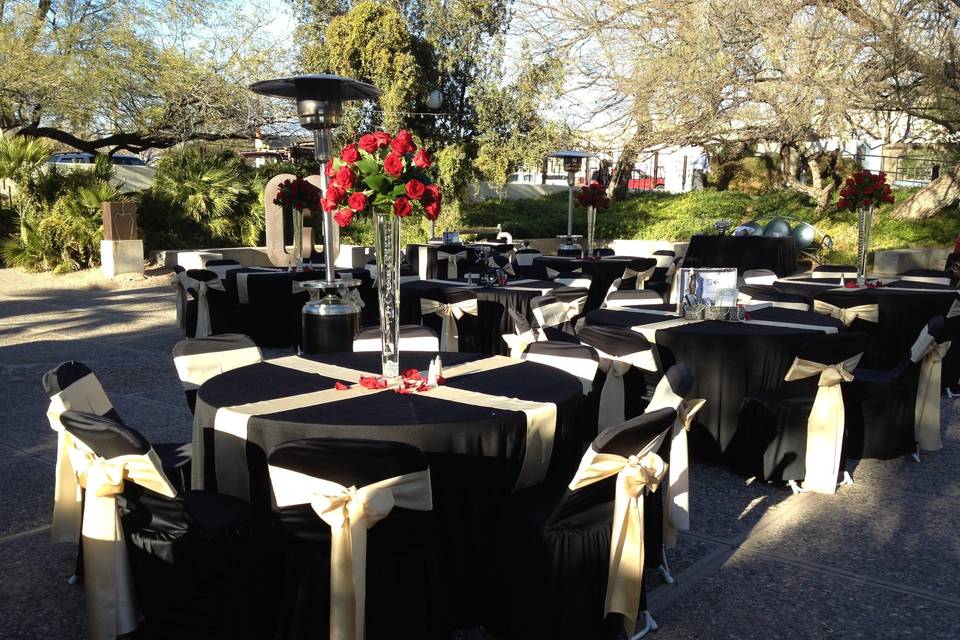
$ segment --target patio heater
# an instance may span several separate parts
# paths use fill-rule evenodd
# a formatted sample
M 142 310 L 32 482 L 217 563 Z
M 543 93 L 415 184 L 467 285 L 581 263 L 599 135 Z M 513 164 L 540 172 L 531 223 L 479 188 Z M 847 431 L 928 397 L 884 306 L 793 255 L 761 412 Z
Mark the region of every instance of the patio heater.
M 582 246 L 574 242 L 575 237 L 572 232 L 573 206 L 573 199 L 575 176 L 581 169 L 584 158 L 591 157 L 591 154 L 580 151 L 569 150 L 555 151 L 547 157 L 562 158 L 564 169 L 567 173 L 568 195 L 568 215 L 567 232 L 565 236 L 556 236 L 564 240 L 557 249 L 557 256 L 582 257 Z
M 300 125 L 314 133 L 314 156 L 320 168 L 321 190 L 325 193 L 327 186 L 325 164 L 332 156 L 330 145 L 330 129 L 341 124 L 342 106 L 344 101 L 374 99 L 380 95 L 380 91 L 372 85 L 332 74 L 313 74 L 260 81 L 251 85 L 250 89 L 257 94 L 295 99 Z M 339 229 L 332 216 L 322 212 L 325 278 L 311 283 L 308 288 L 318 293 L 304 307 L 302 313 L 302 352 L 307 353 L 323 353 L 352 350 L 352 341 L 360 325 L 360 307 L 348 298 L 351 287 L 359 286 L 360 280 L 347 278 L 337 279 L 334 265 L 339 249 Z

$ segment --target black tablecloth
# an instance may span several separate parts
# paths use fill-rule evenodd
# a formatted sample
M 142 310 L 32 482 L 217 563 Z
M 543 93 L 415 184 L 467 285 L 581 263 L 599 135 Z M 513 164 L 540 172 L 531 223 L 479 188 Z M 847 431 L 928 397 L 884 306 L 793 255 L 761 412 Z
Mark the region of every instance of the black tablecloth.
M 697 416 L 697 423 L 703 428 L 691 436 L 703 444 L 705 434 L 710 436 L 708 442 L 713 451 L 726 449 L 736 431 L 741 403 L 747 392 L 779 386 L 791 364 L 800 345 L 820 332 L 816 330 L 738 322 L 705 321 L 656 330 L 656 349 L 664 369 L 680 362 L 687 364 L 694 372 L 695 382 L 689 397 L 705 398 L 707 403 Z M 674 316 L 619 310 L 598 310 L 587 315 L 586 323 L 630 327 L 671 320 Z M 840 321 L 814 313 L 775 308 L 767 308 L 752 312 L 751 317 L 756 320 L 842 328 Z M 704 451 L 703 446 L 695 448 L 696 454 Z
M 224 373 L 203 384 L 198 391 L 194 428 L 194 481 L 235 493 L 248 490 L 255 513 L 267 514 L 271 501 L 265 456 L 274 446 L 289 440 L 308 437 L 343 437 L 407 442 L 425 451 L 430 461 L 435 510 L 442 525 L 446 556 L 444 562 L 460 613 L 483 600 L 479 587 L 499 501 L 513 489 L 525 450 L 526 418 L 523 412 L 489 408 L 431 398 L 430 393 L 403 395 L 388 391 L 267 415 L 254 416 L 249 420 L 246 441 L 212 429 L 219 408 L 334 388 L 335 379 L 264 362 Z M 557 404 L 557 427 L 548 478 L 571 478 L 583 449 L 582 386 L 577 378 L 556 369 L 530 362 L 518 362 L 505 368 L 447 379 L 446 386 L 489 394 Z M 331 354 L 313 359 L 362 371 L 379 372 L 380 353 Z M 401 353 L 401 369 L 412 367 L 424 370 L 434 353 Z M 444 367 L 480 358 L 477 354 L 443 353 Z
M 769 269 L 781 277 L 793 274 L 796 270 L 796 246 L 794 237 L 696 235 L 692 237 L 684 259 L 684 267 L 714 268 L 719 267 L 737 268 L 740 274 L 749 269 Z
M 610 256 L 599 259 L 588 259 L 557 256 L 541 256 L 534 259 L 533 265 L 540 270 L 533 272 L 533 277 L 547 278 L 547 268 L 563 273 L 571 273 L 578 269 L 581 273 L 588 274 L 592 277 L 592 281 L 586 305 L 584 311 L 591 311 L 600 307 L 613 281 L 622 276 L 625 268 L 629 267 L 637 271 L 642 272 L 656 265 L 656 260 L 651 258 L 624 256 Z
M 241 314 L 244 318 L 245 331 L 261 347 L 286 347 L 300 344 L 301 331 L 301 309 L 309 299 L 309 294 L 305 291 L 294 294 L 291 283 L 324 279 L 324 269 L 304 272 L 267 271 L 249 268 L 228 270 L 223 281 L 228 299 L 235 305 L 232 312 Z M 365 305 L 362 311 L 363 325 L 375 324 L 377 320 L 377 297 L 369 272 L 364 268 L 350 269 L 335 269 L 341 276 L 359 279 L 361 283 L 358 289 Z M 237 277 L 246 273 L 246 300 L 240 300 Z
M 866 331 L 872 335 L 860 366 L 871 368 L 889 369 L 898 365 L 906 356 L 921 330 L 933 316 L 946 314 L 957 297 L 959 290 L 925 283 L 893 281 L 883 287 L 870 289 L 839 289 L 839 279 L 778 280 L 773 286 L 783 292 L 802 295 L 812 301 L 816 295 L 828 291 L 841 293 L 848 292 L 866 296 L 876 301 L 879 308 L 879 326 L 874 330 L 857 325 L 853 329 Z
M 517 283 L 503 287 L 479 287 L 471 289 L 478 297 L 478 315 L 475 321 L 467 316 L 460 320 L 460 332 L 461 350 L 472 350 L 489 355 L 509 353 L 509 348 L 500 336 L 506 333 L 514 333 L 515 325 L 507 310 L 512 308 L 522 317 L 531 320 L 530 300 L 557 286 L 553 281 L 524 281 L 520 279 Z M 448 288 L 459 288 L 454 283 L 425 280 L 401 283 L 400 314 L 402 324 L 421 324 L 420 299 L 425 293 Z

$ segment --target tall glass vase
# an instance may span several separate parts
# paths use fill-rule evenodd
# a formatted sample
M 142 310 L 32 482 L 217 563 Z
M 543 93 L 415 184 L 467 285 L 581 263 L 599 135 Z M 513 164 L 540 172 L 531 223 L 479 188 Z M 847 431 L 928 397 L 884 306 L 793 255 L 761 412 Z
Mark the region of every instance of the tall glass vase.
M 870 238 L 872 226 L 872 206 L 870 207 L 861 207 L 859 211 L 858 234 L 857 279 L 857 285 L 863 287 L 866 283 L 867 258 L 870 244 Z
M 382 375 L 389 380 L 398 378 L 400 373 L 399 364 L 399 311 L 400 277 L 400 219 L 390 211 L 374 211 L 375 245 L 377 272 L 377 284 L 382 342 Z
M 303 250 L 304 210 L 300 209 L 292 209 L 292 215 L 293 237 L 293 251 L 295 258 L 294 264 L 297 272 L 303 271 L 303 262 L 302 258 Z
M 585 256 L 592 256 L 594 251 L 594 233 L 596 214 L 596 209 L 592 206 L 587 206 L 587 225 L 585 245 Z

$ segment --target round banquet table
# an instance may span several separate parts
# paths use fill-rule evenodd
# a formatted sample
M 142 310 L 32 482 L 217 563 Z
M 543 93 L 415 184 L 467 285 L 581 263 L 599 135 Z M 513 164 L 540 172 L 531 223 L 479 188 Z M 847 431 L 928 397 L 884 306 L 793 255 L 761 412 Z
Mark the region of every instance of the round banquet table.
M 471 286 L 470 290 L 476 294 L 478 299 L 478 317 L 465 316 L 458 321 L 461 349 L 489 355 L 509 353 L 509 348 L 500 336 L 515 332 L 515 324 L 506 309 L 512 309 L 525 319 L 531 321 L 530 302 L 534 297 L 543 295 L 558 286 L 552 281 L 516 279 L 505 286 L 485 287 Z M 466 280 L 419 280 L 400 284 L 400 320 L 402 324 L 421 324 L 420 298 L 427 293 L 443 289 L 468 287 Z
M 879 308 L 879 327 L 868 328 L 869 323 L 855 322 L 851 329 L 867 331 L 871 336 L 861 366 L 870 368 L 887 369 L 894 368 L 903 361 L 921 330 L 931 318 L 937 315 L 946 315 L 960 292 L 955 288 L 923 283 L 903 281 L 891 281 L 878 288 L 840 288 L 839 279 L 791 279 L 779 280 L 772 286 L 781 292 L 802 295 L 812 301 L 821 292 L 832 291 L 842 294 L 848 292 L 864 295 L 876 301 Z
M 584 310 L 591 311 L 599 308 L 614 280 L 621 277 L 627 267 L 641 272 L 656 266 L 656 259 L 626 256 L 608 256 L 597 259 L 556 256 L 540 256 L 535 258 L 533 262 L 534 266 L 543 270 L 535 272 L 534 277 L 548 279 L 547 268 L 563 274 L 568 274 L 579 269 L 581 273 L 590 275 L 592 280 L 588 298 Z
M 691 238 L 684 260 L 684 266 L 703 268 L 736 268 L 741 275 L 748 269 L 769 269 L 781 277 L 788 276 L 796 272 L 797 252 L 795 237 L 696 235 Z
M 366 352 L 304 357 L 293 356 L 239 368 L 214 377 L 199 387 L 194 421 L 193 487 L 205 487 L 249 499 L 256 513 L 268 515 L 272 500 L 266 463 L 266 455 L 279 443 L 305 437 L 350 438 L 396 441 L 414 444 L 426 453 L 430 462 L 434 509 L 443 527 L 444 564 L 461 616 L 470 617 L 469 610 L 484 600 L 479 590 L 500 500 L 515 488 L 525 460 L 528 426 L 527 409 L 495 408 L 496 402 L 514 397 L 548 410 L 555 406 L 556 428 L 549 466 L 533 464 L 541 476 L 570 478 L 583 451 L 582 386 L 576 377 L 548 366 L 496 356 L 500 368 L 455 376 L 455 364 L 494 362 L 477 354 L 441 353 L 447 379 L 442 387 L 485 394 L 487 407 L 471 401 L 454 401 L 431 397 L 432 391 L 413 394 L 365 390 L 340 401 L 335 396 L 352 392 L 334 390 L 334 383 L 345 378 L 300 370 L 318 363 L 369 372 L 380 371 L 380 353 Z M 260 415 L 255 403 L 323 391 L 324 404 L 310 404 L 317 398 L 296 403 L 307 405 Z M 434 353 L 401 352 L 401 368 L 426 369 Z M 244 428 L 236 428 L 228 418 L 238 410 L 249 416 Z
M 644 334 L 654 344 L 663 370 L 678 362 L 687 364 L 694 372 L 695 382 L 689 397 L 706 399 L 707 403 L 697 415 L 696 422 L 702 429 L 691 431 L 691 446 L 696 445 L 695 453 L 708 455 L 725 451 L 737 429 L 740 408 L 745 395 L 750 392 L 779 386 L 792 363 L 798 348 L 807 340 L 825 331 L 834 332 L 844 329 L 840 321 L 815 313 L 776 308 L 764 308 L 751 312 L 751 320 L 738 322 L 712 321 L 696 321 L 669 327 L 644 329 L 644 326 L 679 319 L 676 314 L 663 309 L 655 313 L 635 307 L 629 310 L 599 310 L 586 315 L 587 324 L 627 327 Z
M 223 282 L 228 299 L 234 305 L 233 310 L 244 318 L 245 332 L 261 347 L 287 347 L 300 344 L 301 335 L 301 312 L 303 305 L 310 299 L 307 291 L 293 292 L 292 283 L 323 279 L 325 270 L 321 268 L 306 272 L 295 272 L 249 268 L 227 270 Z M 361 311 L 364 325 L 370 325 L 377 321 L 377 298 L 369 272 L 364 268 L 350 269 L 335 269 L 340 277 L 360 279 L 361 283 L 358 289 L 365 306 Z

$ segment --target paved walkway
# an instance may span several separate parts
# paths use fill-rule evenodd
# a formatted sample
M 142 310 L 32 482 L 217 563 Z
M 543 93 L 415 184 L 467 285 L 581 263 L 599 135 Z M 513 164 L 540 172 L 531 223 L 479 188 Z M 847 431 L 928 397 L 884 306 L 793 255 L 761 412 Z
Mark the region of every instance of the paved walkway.
M 960 401 L 944 400 L 945 449 L 926 455 L 920 465 L 909 459 L 860 462 L 852 471 L 856 484 L 842 489 L 836 496 L 792 495 L 786 489 L 743 480 L 720 467 L 692 464 L 692 531 L 681 536 L 679 547 L 669 555 L 677 584 L 666 586 L 657 574 L 648 576 L 651 609 L 660 627 L 655 639 L 951 638 L 960 638 L 960 416 L 954 411 Z M 191 421 L 169 353 L 178 336 L 174 323 L 172 288 L 152 285 L 122 290 L 83 289 L 76 278 L 51 279 L 0 270 L 0 373 L 3 392 L 0 411 L 0 638 L 84 637 L 83 589 L 66 585 L 65 578 L 72 572 L 75 550 L 69 545 L 55 546 L 48 540 L 56 440 L 45 419 L 47 400 L 39 381 L 42 374 L 60 362 L 74 358 L 93 367 L 122 417 L 153 440 L 189 439 Z M 478 632 L 457 634 L 462 637 L 484 637 Z

